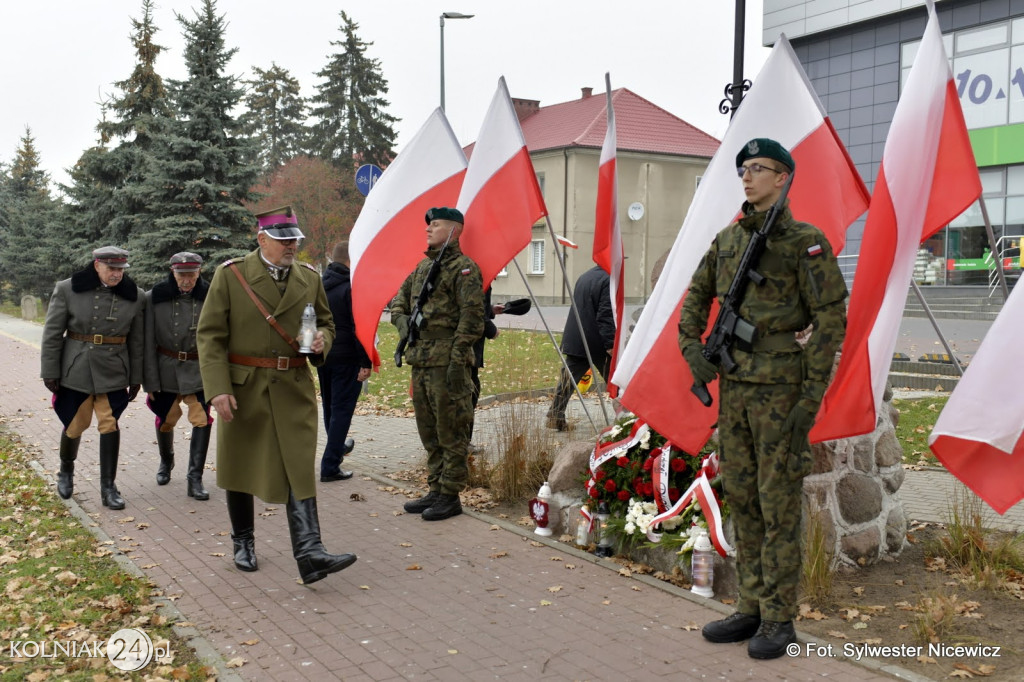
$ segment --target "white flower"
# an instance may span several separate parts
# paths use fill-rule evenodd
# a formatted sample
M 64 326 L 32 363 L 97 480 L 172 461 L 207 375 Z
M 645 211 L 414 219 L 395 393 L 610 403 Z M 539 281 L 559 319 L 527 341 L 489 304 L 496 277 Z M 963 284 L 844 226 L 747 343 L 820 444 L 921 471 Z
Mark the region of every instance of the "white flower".
M 617 437 L 623 430 L 620 425 L 615 425 L 611 430 L 608 435 L 608 439 L 609 441 Z
M 640 439 L 639 444 L 640 449 L 649 449 L 650 445 L 650 439 L 651 431 L 647 429 L 643 434 Z
M 627 522 L 625 526 L 625 532 L 630 535 L 634 534 L 636 529 L 636 525 L 631 522 Z

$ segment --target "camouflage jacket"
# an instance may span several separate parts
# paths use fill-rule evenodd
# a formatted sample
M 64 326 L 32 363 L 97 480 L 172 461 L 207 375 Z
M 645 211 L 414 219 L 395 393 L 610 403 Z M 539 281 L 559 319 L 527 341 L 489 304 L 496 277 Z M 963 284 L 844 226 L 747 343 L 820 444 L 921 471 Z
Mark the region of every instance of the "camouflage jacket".
M 471 367 L 474 362 L 473 344 L 483 336 L 484 324 L 482 276 L 479 267 L 468 257 L 462 254 L 457 242 L 452 241 L 443 255 L 433 290 L 422 309 L 423 319 L 419 332 L 419 339 L 406 349 L 406 360 L 411 366 L 427 367 L 448 365 L 454 363 Z M 439 248 L 426 251 L 426 257 L 406 279 L 390 306 L 392 321 L 402 333 L 408 330 L 411 312 L 432 263 L 438 254 Z
M 795 222 L 787 205 L 774 227 L 757 270 L 766 279 L 760 286 L 749 284 L 738 314 L 757 328 L 757 340 L 751 353 L 734 347 L 731 353 L 739 368 L 727 377 L 733 380 L 765 384 L 803 383 L 802 397 L 819 403 L 827 386 L 835 355 L 845 334 L 847 288 L 830 245 L 822 232 L 811 224 Z M 744 217 L 727 227 L 718 234 L 696 270 L 683 306 L 679 326 L 679 345 L 681 350 L 694 343 L 698 343 L 707 325 L 712 302 L 716 298 L 721 302 L 733 280 L 738 265 L 753 232 L 763 224 L 766 212 L 754 212 L 750 203 L 743 203 Z M 814 331 L 802 349 L 794 335 L 814 323 Z

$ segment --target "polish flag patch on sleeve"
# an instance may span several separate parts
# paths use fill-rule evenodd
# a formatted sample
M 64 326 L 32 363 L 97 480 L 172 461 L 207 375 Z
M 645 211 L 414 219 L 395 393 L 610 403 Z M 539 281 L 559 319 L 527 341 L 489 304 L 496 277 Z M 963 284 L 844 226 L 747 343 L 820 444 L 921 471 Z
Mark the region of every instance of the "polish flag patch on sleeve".
M 471 270 L 470 268 L 466 268 L 462 270 L 461 271 L 461 275 L 465 275 L 463 276 L 470 274 Z
M 820 255 L 823 251 L 821 244 L 815 244 L 807 249 L 807 254 L 812 257 Z

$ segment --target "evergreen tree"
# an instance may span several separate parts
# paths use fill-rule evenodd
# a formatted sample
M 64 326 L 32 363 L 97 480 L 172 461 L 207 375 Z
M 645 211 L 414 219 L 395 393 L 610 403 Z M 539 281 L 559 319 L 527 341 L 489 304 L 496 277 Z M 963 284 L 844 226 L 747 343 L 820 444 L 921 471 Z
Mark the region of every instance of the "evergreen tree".
M 137 57 L 135 68 L 127 79 L 115 83 L 121 94 L 102 104 L 103 117 L 96 127 L 100 137 L 98 145 L 85 151 L 71 171 L 72 185 L 62 188 L 71 200 L 69 211 L 72 239 L 78 249 L 93 248 L 100 242 L 126 246 L 131 233 L 148 227 L 152 217 L 144 189 L 155 136 L 169 125 L 173 112 L 163 80 L 155 69 L 156 60 L 164 48 L 153 41 L 158 30 L 154 24 L 152 0 L 142 0 L 142 20 L 132 19 L 132 41 Z
M 258 157 L 264 176 L 271 174 L 287 162 L 303 152 L 308 132 L 304 124 L 308 106 L 306 100 L 300 94 L 300 83 L 284 69 L 273 63 L 267 71 L 254 66 L 255 78 L 249 81 L 250 90 L 245 100 L 248 110 L 241 120 L 245 132 L 258 143 Z
M 398 119 L 386 113 L 389 103 L 384 97 L 388 91 L 387 81 L 382 74 L 379 60 L 366 57 L 366 48 L 373 44 L 360 40 L 356 34 L 358 27 L 343 10 L 341 15 L 344 40 L 329 43 L 344 50 L 332 56 L 327 66 L 315 75 L 326 80 L 317 85 L 317 94 L 311 99 L 315 106 L 311 113 L 318 119 L 312 128 L 310 148 L 313 154 L 331 162 L 341 169 L 348 169 L 357 163 L 371 163 L 383 167 L 392 160 L 395 135 L 394 126 Z
M 4 281 L 9 284 L 16 301 L 22 294 L 32 294 L 44 299 L 52 289 L 56 273 L 67 268 L 62 266 L 60 246 L 63 236 L 59 223 L 61 205 L 51 196 L 48 175 L 42 168 L 30 129 L 27 127 L 9 171 L 4 174 L 2 196 L 4 207 L 2 220 L 4 228 L 0 242 L 0 272 Z
M 226 66 L 237 50 L 225 48 L 225 24 L 223 16 L 217 16 L 215 0 L 203 0 L 192 21 L 176 13 L 183 28 L 186 42 L 184 53 L 188 80 L 169 82 L 178 117 L 165 132 L 158 132 L 151 157 L 150 173 L 146 180 L 147 201 L 155 216 L 147 229 L 134 231 L 129 241 L 137 280 L 147 285 L 162 277 L 169 257 L 178 251 L 187 249 L 202 254 L 212 268 L 225 259 L 239 255 L 251 248 L 255 221 L 242 202 L 256 198 L 250 191 L 258 176 L 259 168 L 254 162 L 254 145 L 244 137 L 239 121 L 231 115 L 245 94 L 238 78 L 225 74 Z

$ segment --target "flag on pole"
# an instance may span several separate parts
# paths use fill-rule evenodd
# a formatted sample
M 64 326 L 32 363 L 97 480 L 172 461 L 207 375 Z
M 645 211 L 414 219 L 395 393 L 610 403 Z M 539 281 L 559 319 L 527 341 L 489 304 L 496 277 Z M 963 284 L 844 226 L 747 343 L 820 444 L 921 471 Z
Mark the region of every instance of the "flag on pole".
M 570 240 L 566 236 L 556 234 L 556 241 L 561 245 L 569 248 L 578 249 L 578 244 Z
M 988 331 L 982 343 L 939 417 L 929 437 L 929 446 L 945 467 L 1001 515 L 1024 497 L 1024 392 L 1021 388 L 1024 377 L 1024 364 L 1016 360 L 1024 327 L 1024 286 L 1016 286 Z
M 624 307 L 623 248 L 617 206 L 616 150 L 617 142 L 615 121 L 610 82 L 610 74 L 606 72 L 607 130 L 600 155 L 593 250 L 593 261 L 610 275 L 609 288 L 615 326 L 615 338 L 608 373 L 614 373 L 620 348 Z M 611 383 L 608 387 L 610 397 L 615 398 L 618 392 L 618 387 Z
M 824 232 L 837 254 L 845 243 L 845 229 L 868 208 L 868 192 L 820 103 L 787 39 L 782 35 L 734 117 L 722 143 L 705 172 L 661 276 L 620 359 L 612 381 L 622 389 L 621 402 L 685 452 L 696 453 L 705 444 L 717 419 L 717 407 L 705 408 L 690 390 L 693 380 L 678 347 L 678 322 L 685 289 L 714 236 L 735 218 L 744 199 L 742 184 L 736 177 L 735 156 L 744 144 L 757 136 L 775 139 L 790 151 L 798 167 L 789 196 L 791 209 L 796 219 L 812 223 Z M 717 383 L 708 387 L 716 394 Z
M 413 138 L 382 174 L 367 197 L 350 235 L 349 252 L 350 256 L 353 312 L 357 337 L 377 369 L 381 365 L 375 342 L 376 333 L 382 311 L 424 255 L 426 244 L 424 215 L 430 207 L 453 205 L 458 197 L 467 168 L 466 158 L 442 110 L 438 107 L 430 116 Z
M 871 201 L 853 285 L 845 340 L 836 376 L 826 394 L 810 439 L 814 442 L 849 437 L 874 431 L 920 243 L 967 209 L 981 195 L 981 183 L 955 85 L 952 78 L 933 4 L 928 0 L 928 23 L 891 123 Z
M 462 251 L 480 266 L 485 289 L 496 275 L 521 251 L 530 243 L 533 225 L 547 212 L 528 150 L 503 77 L 501 77 L 472 151 L 471 157 L 457 205 L 465 217 L 466 225 L 460 240 Z

